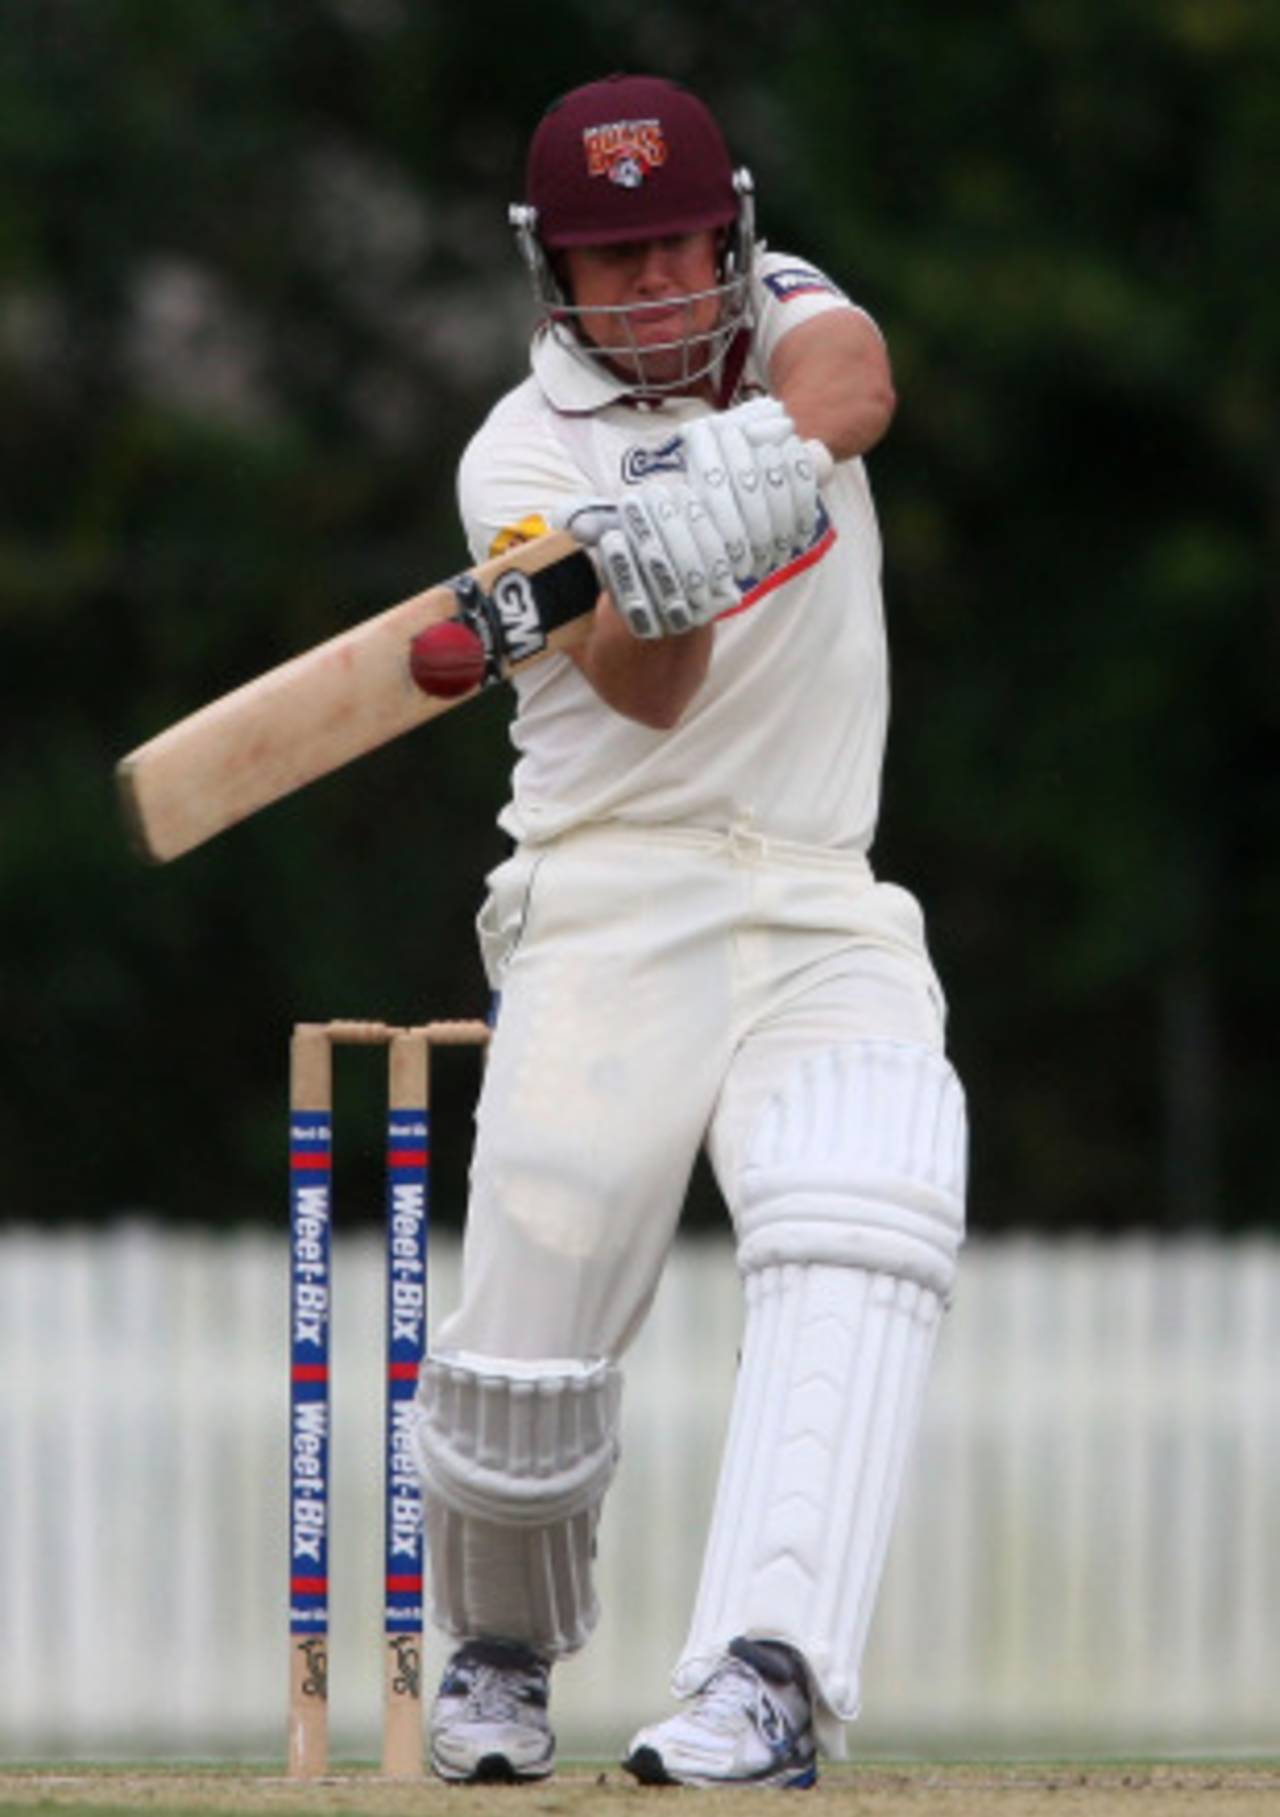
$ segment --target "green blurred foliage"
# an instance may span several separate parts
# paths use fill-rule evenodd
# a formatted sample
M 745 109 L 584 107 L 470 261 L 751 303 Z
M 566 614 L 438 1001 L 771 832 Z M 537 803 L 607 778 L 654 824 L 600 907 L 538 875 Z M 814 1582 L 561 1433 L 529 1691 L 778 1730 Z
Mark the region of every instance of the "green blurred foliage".
M 297 1016 L 474 1014 L 485 1001 L 470 930 L 508 773 L 507 703 L 496 695 L 380 753 L 161 872 L 142 869 L 123 844 L 109 774 L 120 753 L 231 685 L 462 564 L 452 473 L 469 431 L 522 365 L 530 310 L 503 223 L 531 126 L 555 93 L 611 68 L 653 68 L 706 93 L 757 177 L 765 237 L 825 262 L 886 327 L 902 398 L 897 423 L 870 463 L 884 524 L 896 702 L 878 866 L 921 893 L 952 1006 L 954 1050 L 973 1097 L 975 1225 L 1280 1224 L 1267 1138 L 1277 1088 L 1276 567 L 1280 552 L 1280 185 L 1280 10 L 1252 0 L 1022 0 L 997 11 L 931 0 L 775 8 L 733 0 L 703 16 L 666 1 L 449 9 L 375 0 L 4 0 L 0 52 L 0 641 L 3 652 L 0 891 L 6 1037 L 0 1098 L 0 1214 L 77 1220 L 142 1207 L 181 1217 L 279 1217 L 286 1029 Z M 460 1060 L 439 1073 L 457 1197 L 475 1069 Z M 376 1151 L 379 1079 L 345 1067 L 352 1148 Z M 715 1215 L 704 1177 L 690 1216 Z

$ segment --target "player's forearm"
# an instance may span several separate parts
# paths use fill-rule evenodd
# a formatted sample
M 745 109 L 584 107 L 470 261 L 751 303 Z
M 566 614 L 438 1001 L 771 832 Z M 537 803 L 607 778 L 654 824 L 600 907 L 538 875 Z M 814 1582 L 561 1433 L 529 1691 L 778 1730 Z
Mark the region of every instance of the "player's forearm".
M 595 614 L 595 622 L 589 641 L 571 657 L 592 687 L 613 710 L 654 730 L 669 730 L 678 723 L 704 680 L 710 660 L 714 630 L 710 625 L 681 636 L 642 641 L 633 636 L 620 618 L 607 595 L 602 595 Z
M 862 312 L 841 310 L 824 314 L 794 328 L 778 344 L 769 368 L 770 389 L 788 409 L 802 438 L 820 439 L 838 461 L 866 453 L 883 437 L 893 417 L 896 401 L 887 349 L 876 327 Z

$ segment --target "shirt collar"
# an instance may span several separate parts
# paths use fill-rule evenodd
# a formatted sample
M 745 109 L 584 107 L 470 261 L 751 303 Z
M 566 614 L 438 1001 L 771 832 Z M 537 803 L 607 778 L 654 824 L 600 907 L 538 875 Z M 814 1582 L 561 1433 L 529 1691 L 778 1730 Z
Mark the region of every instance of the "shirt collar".
M 531 369 L 546 399 L 556 411 L 567 414 L 589 413 L 626 399 L 629 395 L 625 381 L 613 376 L 601 366 L 589 365 L 580 360 L 561 343 L 545 322 L 535 332 L 531 348 Z

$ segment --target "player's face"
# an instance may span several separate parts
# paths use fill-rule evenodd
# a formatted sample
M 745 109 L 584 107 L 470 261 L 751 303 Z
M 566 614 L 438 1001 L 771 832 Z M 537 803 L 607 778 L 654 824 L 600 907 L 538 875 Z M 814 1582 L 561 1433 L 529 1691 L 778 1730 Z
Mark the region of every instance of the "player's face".
M 715 234 L 709 230 L 683 235 L 600 246 L 570 248 L 564 253 L 565 271 L 574 304 L 584 313 L 578 318 L 580 330 L 625 376 L 659 384 L 675 382 L 688 364 L 700 365 L 706 338 L 716 326 L 720 315 Z

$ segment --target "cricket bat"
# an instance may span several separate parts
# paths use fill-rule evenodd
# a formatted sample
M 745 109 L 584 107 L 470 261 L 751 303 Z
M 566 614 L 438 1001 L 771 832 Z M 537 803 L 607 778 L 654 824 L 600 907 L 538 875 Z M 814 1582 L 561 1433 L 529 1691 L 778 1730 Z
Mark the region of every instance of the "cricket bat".
M 559 530 L 517 545 L 467 572 L 399 603 L 226 694 L 127 754 L 115 768 L 119 797 L 133 844 L 142 856 L 156 863 L 168 862 L 280 799 L 476 695 L 481 689 L 555 650 L 567 650 L 585 639 L 601 586 L 590 558 L 568 534 Z M 428 694 L 415 684 L 410 669 L 410 646 L 420 631 L 451 618 L 470 626 L 484 650 L 484 679 L 452 699 Z

